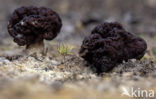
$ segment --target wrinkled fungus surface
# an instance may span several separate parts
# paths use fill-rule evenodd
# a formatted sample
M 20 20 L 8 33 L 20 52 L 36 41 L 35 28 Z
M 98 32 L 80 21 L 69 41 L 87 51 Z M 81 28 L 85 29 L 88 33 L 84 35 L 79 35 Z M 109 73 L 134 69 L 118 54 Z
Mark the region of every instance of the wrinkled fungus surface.
M 26 45 L 28 46 L 32 44 L 37 42 L 41 42 L 45 39 L 47 40 L 51 40 L 55 38 L 60 31 L 61 27 L 62 27 L 62 23 L 60 18 L 58 14 L 51 9 L 50 8 L 40 7 L 35 7 L 32 6 L 28 7 L 21 7 L 17 9 L 14 11 L 12 16 L 10 20 L 9 19 L 8 30 L 9 34 L 13 37 L 15 42 L 19 45 L 22 46 Z
M 118 64 L 123 62 L 124 61 L 128 61 L 128 59 L 141 59 L 144 55 L 147 48 L 147 45 L 145 41 L 141 38 L 137 36 L 132 33 L 127 32 L 122 26 L 121 24 L 114 22 L 115 23 L 110 23 L 104 22 L 106 23 L 101 24 L 94 28 L 89 36 L 84 39 L 79 53 L 81 57 L 85 59 L 88 63 L 92 64 L 96 69 L 98 73 L 105 72 L 107 72 L 111 70 Z

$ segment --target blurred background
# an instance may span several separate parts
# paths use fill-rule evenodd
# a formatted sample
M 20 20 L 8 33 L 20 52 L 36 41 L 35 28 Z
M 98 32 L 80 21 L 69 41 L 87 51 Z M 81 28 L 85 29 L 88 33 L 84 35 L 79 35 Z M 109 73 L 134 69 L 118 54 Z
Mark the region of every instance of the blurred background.
M 121 22 L 128 31 L 133 32 L 137 34 L 147 35 L 152 37 L 156 35 L 156 0 L 84 0 L 33 0 L 0 0 L 0 31 L 0 37 L 1 39 L 7 37 L 8 37 L 7 26 L 8 21 L 11 15 L 14 10 L 15 9 L 22 6 L 32 6 L 30 5 L 37 6 L 43 6 L 51 8 L 60 14 L 61 17 L 63 21 L 63 26 L 61 34 L 57 37 L 57 40 L 67 40 L 71 39 L 71 37 L 78 40 L 74 40 L 79 42 L 79 37 L 81 39 L 86 35 L 88 35 L 93 28 L 94 27 L 98 24 L 99 24 L 105 21 L 110 21 L 108 22 L 116 21 Z

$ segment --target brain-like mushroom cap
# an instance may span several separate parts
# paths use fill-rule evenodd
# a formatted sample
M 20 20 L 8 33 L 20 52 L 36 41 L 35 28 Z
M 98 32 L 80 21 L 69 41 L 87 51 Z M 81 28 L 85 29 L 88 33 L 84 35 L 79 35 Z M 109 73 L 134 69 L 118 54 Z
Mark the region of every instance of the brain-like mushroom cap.
M 85 38 L 81 46 L 80 52 L 79 52 L 81 57 L 83 58 L 89 63 L 93 64 L 97 69 L 97 71 L 102 72 L 106 72 L 110 70 L 114 67 L 115 67 L 117 63 L 121 63 L 124 59 L 126 61 L 129 59 L 139 59 L 143 57 L 145 53 L 147 46 L 146 42 L 141 38 L 133 34 L 126 31 L 121 25 L 121 24 L 114 22 L 115 23 L 110 23 L 104 22 L 106 23 L 101 24 L 94 28 L 89 36 Z
M 10 20 L 9 19 L 8 30 L 9 34 L 13 37 L 15 42 L 20 46 L 29 45 L 33 43 L 43 41 L 43 39 L 50 40 L 54 39 L 60 31 L 62 26 L 62 22 L 58 14 L 51 9 L 50 8 L 40 7 L 36 7 L 30 6 L 32 7 L 23 7 L 19 8 L 14 11 L 12 16 Z

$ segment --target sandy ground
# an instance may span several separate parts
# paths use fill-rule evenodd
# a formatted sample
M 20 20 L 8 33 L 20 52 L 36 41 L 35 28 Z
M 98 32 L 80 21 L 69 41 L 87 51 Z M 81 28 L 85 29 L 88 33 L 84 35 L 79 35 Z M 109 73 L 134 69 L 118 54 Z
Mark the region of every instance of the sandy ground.
M 109 73 L 105 73 L 101 75 L 94 73 L 92 69 L 86 66 L 86 62 L 78 56 L 75 52 L 77 52 L 79 47 L 75 46 L 76 47 L 72 50 L 73 55 L 67 55 L 65 59 L 57 52 L 57 41 L 46 43 L 50 47 L 46 56 L 26 55 L 22 53 L 24 48 L 23 49 L 19 47 L 16 44 L 8 42 L 7 44 L 4 40 L 5 46 L 1 46 L 1 50 L 2 54 L 0 57 L 0 95 L 1 99 L 39 99 L 62 98 L 69 99 L 69 98 L 73 99 L 77 98 L 88 99 L 92 99 L 96 98 L 101 99 L 105 98 L 114 99 L 114 98 L 121 99 L 127 99 L 130 97 L 121 96 L 123 88 L 134 88 L 138 89 L 139 88 L 149 90 L 156 90 L 156 60 L 155 56 L 151 56 L 147 53 L 140 61 L 134 60 L 130 60 L 119 65 L 115 68 Z M 10 39 L 7 41 L 11 41 Z

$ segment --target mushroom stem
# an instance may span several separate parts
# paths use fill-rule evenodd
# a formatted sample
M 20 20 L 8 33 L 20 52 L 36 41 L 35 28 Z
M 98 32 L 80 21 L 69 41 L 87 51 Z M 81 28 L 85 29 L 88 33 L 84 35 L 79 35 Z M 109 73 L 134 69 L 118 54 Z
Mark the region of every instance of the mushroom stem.
M 44 42 L 42 41 L 38 42 L 36 42 L 30 45 L 27 45 L 26 48 L 26 53 L 30 55 L 34 54 L 38 54 L 45 55 L 46 51 L 44 44 Z

